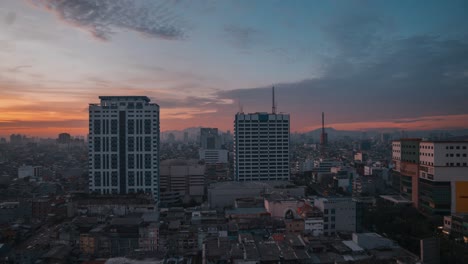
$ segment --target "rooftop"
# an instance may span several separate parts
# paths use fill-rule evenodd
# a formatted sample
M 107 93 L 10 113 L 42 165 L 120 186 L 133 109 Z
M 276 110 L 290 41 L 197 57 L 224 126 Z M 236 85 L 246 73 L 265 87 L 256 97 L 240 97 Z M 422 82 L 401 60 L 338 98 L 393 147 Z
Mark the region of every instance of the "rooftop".
M 344 244 L 354 252 L 360 251 L 364 251 L 365 250 L 358 245 L 358 244 L 351 240 L 347 241 L 343 241 L 343 245 Z
M 200 165 L 198 159 L 167 159 L 169 160 L 164 160 L 160 162 L 160 166 L 189 166 Z
M 243 182 L 228 181 L 224 182 L 221 182 L 210 184 L 209 188 L 212 189 L 231 189 L 235 188 L 248 189 L 269 188 L 275 188 L 275 186 L 282 185 L 286 186 L 291 184 L 289 182 L 285 181 L 273 181 L 267 182 L 255 181 Z
M 142 219 L 140 218 L 133 218 L 127 217 L 129 218 L 115 218 L 111 220 L 111 225 L 138 225 L 142 223 Z
M 381 195 L 380 197 L 388 201 L 392 202 L 396 204 L 409 204 L 413 202 L 399 195 Z
M 100 99 L 104 101 L 141 101 L 150 102 L 150 99 L 146 96 L 99 96 L 99 100 Z
M 256 214 L 265 213 L 267 212 L 265 208 L 233 208 L 235 209 L 227 210 L 225 211 L 226 215 L 241 214 Z

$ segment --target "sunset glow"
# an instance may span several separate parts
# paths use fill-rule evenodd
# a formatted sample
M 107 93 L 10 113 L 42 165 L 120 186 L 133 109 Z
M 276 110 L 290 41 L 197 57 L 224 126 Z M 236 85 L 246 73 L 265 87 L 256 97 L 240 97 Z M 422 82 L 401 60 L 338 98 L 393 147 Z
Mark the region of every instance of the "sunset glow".
M 447 3 L 438 1 L 401 3 L 397 6 L 388 1 L 374 1 L 358 12 L 346 12 L 351 2 L 305 1 L 307 8 L 283 3 L 271 6 L 268 1 L 239 1 L 229 2 L 191 1 L 183 3 L 176 1 L 102 1 L 102 9 L 91 16 L 87 5 L 72 1 L 60 5 L 48 0 L 6 0 L 0 9 L 0 56 L 0 136 L 5 137 L 13 133 L 22 133 L 30 136 L 53 137 L 62 132 L 85 136 L 88 132 L 88 104 L 98 102 L 99 95 L 145 95 L 161 106 L 161 131 L 179 130 L 190 127 L 207 126 L 232 131 L 234 114 L 242 107 L 246 112 L 267 111 L 271 110 L 270 87 L 276 86 L 278 110 L 291 114 L 291 131 L 303 132 L 319 128 L 321 111 L 327 112 L 327 126 L 340 130 L 393 129 L 420 130 L 468 128 L 468 44 L 466 7 L 464 1 Z M 112 4 L 124 12 L 119 16 L 105 8 Z

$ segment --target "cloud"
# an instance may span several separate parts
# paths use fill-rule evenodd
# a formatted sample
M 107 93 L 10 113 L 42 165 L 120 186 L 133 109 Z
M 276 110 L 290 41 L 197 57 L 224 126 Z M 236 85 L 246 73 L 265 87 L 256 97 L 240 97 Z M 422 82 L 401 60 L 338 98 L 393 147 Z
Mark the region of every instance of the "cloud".
M 89 31 L 96 38 L 102 40 L 110 40 L 112 36 L 117 28 L 138 32 L 150 37 L 174 40 L 177 39 L 183 39 L 186 35 L 183 25 L 182 19 L 178 16 L 170 4 L 171 1 L 152 1 L 148 0 L 142 1 L 116 0 L 75 0 L 71 1 L 63 0 L 28 0 L 35 5 L 45 9 L 54 13 L 62 20 L 70 24 Z
M 346 52 L 337 53 L 336 57 L 324 60 L 325 65 L 323 75 L 317 78 L 296 82 L 275 84 L 279 110 L 292 113 L 292 127 L 299 130 L 311 123 L 320 124 L 320 112 L 325 111 L 330 123 L 347 123 L 368 121 L 391 120 L 410 118 L 409 120 L 399 120 L 394 124 L 411 123 L 411 117 L 468 114 L 468 77 L 464 74 L 468 68 L 468 36 L 455 39 L 449 39 L 428 35 L 421 35 L 400 39 L 392 39 L 367 45 L 380 52 L 371 53 L 364 55 L 358 51 L 354 53 L 351 49 L 359 49 L 359 45 L 345 48 Z M 270 86 L 218 92 L 219 97 L 242 102 L 247 112 L 270 111 Z M 346 63 L 339 65 L 339 60 L 344 62 L 352 56 L 344 54 L 361 54 L 359 61 Z M 361 43 L 359 41 L 347 40 L 351 42 Z
M 20 66 L 11 67 L 13 68 L 8 68 L 7 71 L 11 73 L 16 73 L 20 71 L 22 70 L 20 69 L 28 68 L 32 68 L 32 65 L 18 65 Z
M 226 34 L 228 42 L 234 47 L 243 50 L 247 50 L 253 46 L 258 40 L 259 31 L 251 27 L 245 27 L 233 25 L 227 25 L 224 27 L 224 31 Z
M 14 12 L 10 12 L 6 15 L 5 20 L 6 25 L 11 25 L 15 23 L 16 19 L 16 13 Z
M 73 120 L 61 120 L 57 121 L 45 120 L 27 121 L 21 120 L 0 120 L 0 130 L 5 130 L 3 129 L 11 130 L 11 128 L 34 128 L 32 129 L 41 128 L 59 127 L 62 128 L 78 128 L 85 127 L 88 123 L 88 119 L 75 119 Z

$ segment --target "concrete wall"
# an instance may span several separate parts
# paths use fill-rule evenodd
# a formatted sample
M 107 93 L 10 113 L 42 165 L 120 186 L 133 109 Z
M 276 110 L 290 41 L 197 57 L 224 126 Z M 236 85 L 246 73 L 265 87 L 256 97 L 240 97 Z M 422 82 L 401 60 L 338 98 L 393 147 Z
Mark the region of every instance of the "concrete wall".
M 314 201 L 314 205 L 320 209 L 324 214 L 324 225 L 327 224 L 329 229 L 324 228 L 324 232 L 333 232 L 346 231 L 355 232 L 356 228 L 356 203 L 350 198 L 319 198 Z M 331 228 L 331 224 L 335 224 L 335 228 Z M 331 213 L 333 208 L 335 210 L 335 214 Z M 327 209 L 329 213 L 325 213 L 325 209 Z M 336 220 L 333 223 L 332 217 Z
M 270 216 L 274 218 L 278 218 L 282 219 L 285 218 L 285 215 L 288 210 L 291 210 L 296 216 L 297 212 L 297 208 L 301 206 L 303 206 L 304 202 L 302 201 L 295 200 L 277 201 L 266 200 L 264 201 L 265 209 L 272 215 Z

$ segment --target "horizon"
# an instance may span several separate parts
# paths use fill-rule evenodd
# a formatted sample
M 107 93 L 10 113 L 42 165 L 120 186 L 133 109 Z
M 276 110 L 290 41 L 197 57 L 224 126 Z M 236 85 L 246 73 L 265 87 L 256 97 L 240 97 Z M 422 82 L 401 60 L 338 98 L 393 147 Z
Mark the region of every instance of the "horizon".
M 468 22 L 466 1 L 414 1 L 410 2 L 360 1 L 339 2 L 299 1 L 293 3 L 262 1 L 141 1 L 101 0 L 99 5 L 90 1 L 73 1 L 60 3 L 50 0 L 6 0 L 0 8 L 0 137 L 16 134 L 52 138 L 62 132 L 85 136 L 88 130 L 88 104 L 99 102 L 98 95 L 145 95 L 161 107 L 161 131 L 180 130 L 191 127 L 216 127 L 224 131 L 233 130 L 233 119 L 241 105 L 245 112 L 262 112 L 271 110 L 271 87 L 275 86 L 277 111 L 291 114 L 291 132 L 305 132 L 321 127 L 321 111 L 326 113 L 326 127 L 349 131 L 380 130 L 394 130 L 416 131 L 468 129 L 468 31 L 465 26 Z
M 429 130 L 409 130 L 393 128 L 372 128 L 361 130 L 349 130 L 337 129 L 333 127 L 329 126 L 325 126 L 325 129 L 328 134 L 331 130 L 336 132 L 363 133 L 395 134 L 396 133 L 421 133 L 425 132 L 430 133 L 444 133 L 455 132 L 468 131 L 468 128 L 439 129 Z M 83 134 L 73 134 L 66 131 L 62 131 L 55 135 L 52 134 L 43 136 L 37 135 L 31 135 L 15 132 L 8 134 L 0 134 L 0 138 L 5 138 L 8 142 L 11 135 L 21 135 L 31 139 L 48 139 L 53 140 L 57 139 L 58 135 L 62 133 L 67 133 L 73 138 L 84 138 L 85 140 L 89 133 Z M 197 126 L 195 127 L 188 127 L 183 129 L 177 130 L 160 130 L 161 134 L 184 132 L 187 130 L 205 128 L 209 128 L 211 127 Z M 322 128 L 320 126 L 314 129 L 305 131 L 291 131 L 291 134 L 301 134 L 316 133 L 320 133 Z M 233 130 L 227 130 L 217 129 L 221 133 L 226 133 L 229 131 L 233 134 Z M 468 136 L 468 134 L 461 134 L 454 137 L 463 136 Z

